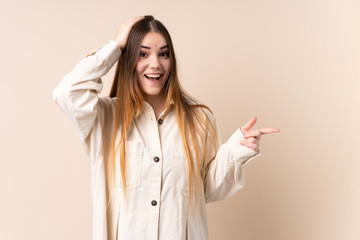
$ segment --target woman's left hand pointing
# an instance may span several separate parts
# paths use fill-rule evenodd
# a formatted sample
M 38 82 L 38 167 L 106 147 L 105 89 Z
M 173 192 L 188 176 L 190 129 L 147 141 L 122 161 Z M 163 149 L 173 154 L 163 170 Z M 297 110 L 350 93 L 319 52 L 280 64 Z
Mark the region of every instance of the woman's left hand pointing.
M 240 128 L 243 134 L 244 138 L 245 139 L 240 142 L 240 144 L 252 149 L 256 152 L 259 152 L 259 147 L 261 135 L 264 134 L 275 133 L 280 131 L 280 129 L 276 128 L 264 128 L 260 129 L 250 130 L 251 126 L 252 128 L 258 119 L 254 116 L 250 121 Z

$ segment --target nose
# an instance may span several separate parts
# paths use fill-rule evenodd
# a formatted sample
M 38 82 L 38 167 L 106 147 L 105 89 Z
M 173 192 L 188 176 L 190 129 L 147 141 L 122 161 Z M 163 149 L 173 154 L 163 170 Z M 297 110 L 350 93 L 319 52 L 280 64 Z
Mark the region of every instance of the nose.
M 148 60 L 150 60 L 149 63 L 149 67 L 152 69 L 156 69 L 160 68 L 160 63 L 158 58 L 155 54 L 155 56 L 153 56 Z

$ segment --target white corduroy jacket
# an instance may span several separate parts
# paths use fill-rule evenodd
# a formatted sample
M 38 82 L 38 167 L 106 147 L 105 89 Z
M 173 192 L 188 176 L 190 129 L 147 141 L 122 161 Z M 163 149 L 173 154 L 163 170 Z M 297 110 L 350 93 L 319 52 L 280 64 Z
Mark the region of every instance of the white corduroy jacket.
M 132 240 L 208 240 L 208 230 L 205 203 L 221 200 L 230 197 L 243 188 L 244 184 L 244 178 L 243 165 L 251 159 L 261 154 L 239 144 L 243 137 L 241 130 L 237 129 L 229 139 L 217 149 L 213 149 L 212 143 L 201 147 L 202 156 L 209 156 L 201 160 L 202 171 L 206 170 L 206 174 L 202 178 L 199 197 L 200 201 L 199 212 L 197 211 L 194 196 L 190 208 L 189 203 L 188 174 L 187 161 L 183 150 L 180 133 L 177 125 L 175 112 L 173 108 L 163 112 L 157 120 L 151 106 L 146 101 L 143 113 L 138 118 L 134 118 L 128 131 L 127 196 L 127 205 L 124 204 L 119 164 L 116 165 L 115 176 L 115 184 L 112 189 L 112 193 L 109 208 L 105 207 L 110 197 L 108 184 L 106 180 L 105 167 L 110 157 L 110 145 L 115 105 L 115 99 L 98 96 L 103 86 L 101 78 L 107 73 L 119 58 L 121 54 L 121 50 L 115 41 L 110 40 L 93 54 L 81 60 L 70 73 L 65 76 L 60 83 L 53 91 L 53 99 L 61 109 L 73 122 L 89 159 L 91 170 L 91 187 L 93 210 L 93 240 L 113 240 L 117 239 Z M 220 134 L 214 117 L 208 110 L 206 113 L 216 128 L 220 140 Z M 215 159 L 209 158 L 217 151 Z

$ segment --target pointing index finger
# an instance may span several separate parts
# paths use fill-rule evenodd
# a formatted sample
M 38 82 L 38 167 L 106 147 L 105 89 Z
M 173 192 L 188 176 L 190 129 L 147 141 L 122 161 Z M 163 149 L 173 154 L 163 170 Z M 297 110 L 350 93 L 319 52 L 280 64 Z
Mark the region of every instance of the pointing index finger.
M 276 128 L 262 128 L 264 129 L 260 129 L 260 133 L 262 134 L 266 134 L 280 132 L 280 129 Z

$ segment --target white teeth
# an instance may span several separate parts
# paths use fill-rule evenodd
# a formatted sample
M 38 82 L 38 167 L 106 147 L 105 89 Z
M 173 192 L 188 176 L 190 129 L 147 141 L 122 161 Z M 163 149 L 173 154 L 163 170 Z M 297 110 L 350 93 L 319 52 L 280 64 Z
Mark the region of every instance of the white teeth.
M 145 74 L 145 76 L 152 78 L 157 78 L 161 76 L 161 74 Z

